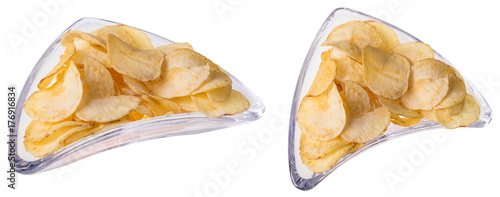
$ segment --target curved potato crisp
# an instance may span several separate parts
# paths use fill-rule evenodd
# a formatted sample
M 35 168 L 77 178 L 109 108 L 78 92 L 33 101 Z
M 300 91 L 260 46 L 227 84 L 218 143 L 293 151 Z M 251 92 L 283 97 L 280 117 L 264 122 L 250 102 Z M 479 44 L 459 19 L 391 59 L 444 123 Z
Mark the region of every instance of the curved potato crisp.
M 327 62 L 322 62 L 320 65 L 316 75 L 312 84 L 307 94 L 307 96 L 317 96 L 321 94 L 328 89 L 328 88 L 333 82 L 335 78 L 336 72 L 336 68 L 335 63 L 331 60 L 327 60 Z
M 358 146 L 362 146 L 363 145 L 351 144 L 353 143 L 346 145 L 331 151 L 322 157 L 318 159 L 314 160 L 307 159 L 307 158 L 301 155 L 301 159 L 304 165 L 311 171 L 315 173 L 321 173 L 326 171 L 332 168 L 339 160 Z
M 102 49 L 106 49 L 106 43 L 103 39 L 96 36 L 88 33 L 75 30 L 71 30 L 64 34 L 61 40 L 61 45 L 64 46 L 68 46 L 68 45 L 73 43 L 75 39 L 82 39 L 86 41 L 90 44 L 98 46 L 104 48 Z
M 142 31 L 136 28 L 130 26 L 124 25 L 118 25 L 118 26 L 126 31 L 129 35 L 132 41 L 131 45 L 136 48 L 144 50 L 153 48 L 153 46 L 149 37 Z
M 231 79 L 219 66 L 209 61 L 210 71 L 210 73 L 208 77 L 205 81 L 198 89 L 194 90 L 191 94 L 196 94 L 219 88 L 230 86 L 228 87 L 231 89 L 232 80 Z
M 167 55 L 165 57 L 167 64 L 163 70 L 164 76 L 161 80 L 155 87 L 153 91 L 155 95 L 167 98 L 180 97 L 188 95 L 199 87 L 209 78 L 211 67 L 205 57 L 194 51 L 187 49 L 178 49 Z
M 370 45 L 371 46 L 378 47 L 382 44 L 382 40 L 376 31 L 369 25 L 363 22 L 359 21 L 352 21 L 345 23 L 336 27 L 332 31 L 326 39 L 324 43 L 348 42 L 355 44 L 358 49 L 362 49 L 366 46 Z
M 466 90 L 465 83 L 459 79 L 456 75 L 450 73 L 449 78 L 449 87 L 447 95 L 446 95 L 438 105 L 433 108 L 437 109 L 441 109 L 449 107 L 459 103 L 463 101 L 465 98 L 467 94 Z
M 349 120 L 341 134 L 342 138 L 350 142 L 357 143 L 365 143 L 375 139 L 384 133 L 384 132 L 389 125 L 391 118 L 390 112 L 384 107 L 379 107 L 373 111 L 366 114 L 362 116 L 357 118 L 353 118 Z
M 399 100 L 393 100 L 384 98 L 380 96 L 379 95 L 378 99 L 382 105 L 383 106 L 387 108 L 390 111 L 399 115 L 402 115 L 406 117 L 413 118 L 419 118 L 423 115 L 415 111 L 408 109 L 403 106 L 402 105 Z
M 196 105 L 192 99 L 191 96 L 186 96 L 182 97 L 175 97 L 171 99 L 180 106 L 182 110 L 189 112 L 194 112 L 198 111 Z
M 110 61 L 111 66 L 118 72 L 122 74 L 127 75 L 138 80 L 143 81 L 151 81 L 159 77 L 161 73 L 161 67 L 164 60 L 164 56 L 161 52 L 150 50 L 144 50 L 138 49 L 128 44 L 121 40 L 117 37 L 111 34 L 108 34 L 108 53 Z
M 406 58 L 396 54 L 387 52 L 370 46 L 368 46 L 363 49 L 363 63 L 365 70 L 366 81 L 369 89 L 376 94 L 389 99 L 396 99 L 402 96 L 408 90 L 408 81 L 410 74 L 410 64 Z
M 396 46 L 390 50 L 391 52 L 396 53 L 401 55 L 410 61 L 411 65 L 413 65 L 417 63 L 417 62 L 421 60 L 430 58 L 434 58 L 434 52 L 432 48 L 427 44 L 419 42 L 409 42 L 407 43 L 402 43 Z
M 466 95 L 465 101 L 462 110 L 457 114 L 453 116 L 448 116 L 449 113 L 446 108 L 444 109 L 436 110 L 436 116 L 439 123 L 444 127 L 448 129 L 452 129 L 460 127 L 466 127 L 475 123 L 479 119 L 480 113 L 480 107 L 478 103 L 474 97 L 470 95 Z
M 96 99 L 90 99 L 77 110 L 75 114 L 78 118 L 84 121 L 89 122 L 108 122 L 112 121 L 117 120 L 126 115 L 131 111 L 137 108 L 142 99 L 134 96 L 118 95 L 120 96 L 113 96 L 104 98 Z
M 319 141 L 308 138 L 305 134 L 301 134 L 300 141 L 300 155 L 308 159 L 314 160 L 322 157 L 328 153 L 336 149 L 346 145 L 350 143 L 339 136 L 329 141 Z
M 316 97 L 304 97 L 301 102 L 297 115 L 297 123 L 302 132 L 308 137 L 315 140 L 324 141 L 332 140 L 340 134 L 346 123 L 346 111 L 341 97 L 335 84 L 332 84 L 327 91 Z
M 76 48 L 74 44 L 70 44 L 66 46 L 64 53 L 60 58 L 60 60 L 54 68 L 39 82 L 38 87 L 40 90 L 44 89 L 48 87 L 52 81 L 54 77 L 57 73 L 60 73 L 66 63 L 71 59 L 74 54 L 76 50 Z
M 182 112 L 181 111 L 181 107 L 173 101 L 169 99 L 156 96 L 152 95 L 142 95 L 141 97 L 144 101 L 144 105 L 148 107 L 151 111 L 154 117 L 155 116 L 160 116 L 178 113 Z
M 75 64 L 72 61 L 64 73 L 61 81 L 57 81 L 54 85 L 46 89 L 35 92 L 27 99 L 24 105 L 24 109 L 27 115 L 33 119 L 38 121 L 49 122 L 58 122 L 70 116 L 77 108 L 82 98 L 83 91 L 82 82 L 80 78 L 80 74 Z
M 368 94 L 365 89 L 356 83 L 348 81 L 346 81 L 344 86 L 344 90 L 343 90 L 345 97 L 344 101 L 344 105 L 346 108 L 346 112 L 347 110 L 349 115 L 348 117 L 350 118 L 354 118 L 359 117 L 367 113 L 372 110 L 371 109 L 370 97 Z
M 383 50 L 387 51 L 396 46 L 400 44 L 399 40 L 397 35 L 392 28 L 385 24 L 377 21 L 370 20 L 368 21 L 364 21 L 365 23 L 369 25 L 377 32 L 380 37 L 382 42 L 379 48 Z
M 449 86 L 449 81 L 448 76 L 440 79 L 435 80 L 429 79 L 421 79 L 416 82 L 409 89 L 406 93 L 401 99 L 401 104 L 405 107 L 412 110 L 428 110 L 433 109 L 436 105 L 440 103 L 447 94 Z
M 366 87 L 365 69 L 362 64 L 354 60 L 344 53 L 334 47 L 331 53 L 330 58 L 334 61 L 336 69 L 335 80 L 343 82 L 347 81 L 351 81 L 355 82 L 364 87 Z
M 134 43 L 131 37 L 127 32 L 126 30 L 122 28 L 117 25 L 113 25 L 115 26 L 106 26 L 98 29 L 90 33 L 102 39 L 107 43 L 108 35 L 109 34 L 111 34 L 117 37 L 121 40 L 130 45 L 133 45 Z
M 407 127 L 417 125 L 423 117 L 405 117 L 403 118 L 398 115 L 399 114 L 391 113 L 391 121 L 392 123 L 403 127 Z
M 89 57 L 84 59 L 84 74 L 83 83 L 87 89 L 85 94 L 87 98 L 102 98 L 115 95 L 114 81 L 109 71 L 105 67 L 105 66 L 98 61 Z
M 76 47 L 75 52 L 71 59 L 75 64 L 83 65 L 85 60 L 85 59 L 90 57 L 95 59 L 103 64 L 107 67 L 109 67 L 110 63 L 109 62 L 108 56 L 106 53 L 99 50 L 91 46 L 90 43 L 82 39 L 78 38 L 74 40 L 75 49 Z
M 154 50 L 160 51 L 166 55 L 178 49 L 188 49 L 193 50 L 193 47 L 188 43 L 173 43 L 171 44 L 165 45 L 154 48 Z
M 328 42 L 330 43 L 325 43 L 321 46 L 330 46 L 334 47 L 340 51 L 344 53 L 354 60 L 361 63 L 362 61 L 362 50 L 357 47 L 354 43 L 346 42 L 331 42 L 333 43 Z
M 69 136 L 74 133 L 85 129 L 90 129 L 90 125 L 86 124 L 88 125 L 76 126 L 64 127 L 59 129 L 41 141 L 33 143 L 26 141 L 24 141 L 24 145 L 27 152 L 28 152 L 36 157 L 42 157 L 47 155 L 53 152 L 58 149 L 63 141 L 64 140 Z
M 54 123 L 47 123 L 34 120 L 30 124 L 25 131 L 25 140 L 32 143 L 41 141 L 47 137 L 55 131 L 64 127 L 73 126 L 79 126 L 86 125 L 86 123 L 79 122 L 75 121 L 65 121 Z
M 232 88 L 229 84 L 228 86 L 226 86 L 210 90 L 206 91 L 207 96 L 211 101 L 222 102 L 228 99 L 231 94 L 232 90 Z
M 220 117 L 226 115 L 232 115 L 246 111 L 250 106 L 248 99 L 244 95 L 237 91 L 233 90 L 230 96 L 226 101 L 220 102 L 210 101 L 207 96 L 203 93 L 191 96 L 191 97 L 197 108 L 200 112 L 206 116 L 211 118 L 215 118 Z

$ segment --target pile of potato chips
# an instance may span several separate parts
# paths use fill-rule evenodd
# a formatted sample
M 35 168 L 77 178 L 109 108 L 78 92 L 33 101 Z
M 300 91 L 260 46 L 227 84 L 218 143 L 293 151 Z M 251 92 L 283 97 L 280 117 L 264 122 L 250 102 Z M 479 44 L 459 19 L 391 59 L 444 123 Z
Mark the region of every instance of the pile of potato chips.
M 434 58 L 434 51 L 428 44 L 415 42 L 400 43 L 397 35 L 392 28 L 383 23 L 375 21 L 350 21 L 333 29 L 322 45 L 332 47 L 327 51 L 323 52 L 321 56 L 322 61 L 312 84 L 307 94 L 302 100 L 296 117 L 298 125 L 302 132 L 300 140 L 300 154 L 302 161 L 312 172 L 321 173 L 330 169 L 345 155 L 356 151 L 366 143 L 383 135 L 390 123 L 405 127 L 416 125 L 423 117 L 436 122 L 449 129 L 468 126 L 474 123 L 479 119 L 480 111 L 479 105 L 474 97 L 467 94 L 464 79 L 454 68 Z
M 175 43 L 154 48 L 147 34 L 138 29 L 123 25 L 102 27 L 90 33 L 72 30 L 68 32 L 62 37 L 61 43 L 65 50 L 58 63 L 38 85 L 39 90 L 35 92 L 25 101 L 24 110 L 33 120 L 25 131 L 25 149 L 35 157 L 43 157 L 66 145 L 88 136 L 128 122 L 158 116 L 190 112 L 200 112 L 206 116 L 212 118 L 244 112 L 249 108 L 250 104 L 247 98 L 239 92 L 232 89 L 232 81 L 228 74 L 220 67 L 202 55 L 194 51 L 189 43 Z

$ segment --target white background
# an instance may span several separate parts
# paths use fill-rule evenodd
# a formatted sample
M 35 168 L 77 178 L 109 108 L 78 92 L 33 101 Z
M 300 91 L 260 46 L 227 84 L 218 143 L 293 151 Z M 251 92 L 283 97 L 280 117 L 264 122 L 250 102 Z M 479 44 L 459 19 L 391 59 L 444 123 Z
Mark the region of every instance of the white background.
M 55 12 L 46 12 L 36 1 L 4 1 L 0 7 L 1 70 L 2 90 L 9 85 L 16 85 L 19 93 L 32 68 L 48 46 L 64 29 L 82 17 L 95 17 L 115 21 L 144 29 L 175 41 L 189 42 L 196 50 L 210 58 L 238 78 L 256 93 L 266 103 L 267 111 L 263 118 L 253 123 L 203 134 L 154 140 L 110 150 L 79 161 L 69 166 L 36 175 L 18 175 L 16 191 L 8 189 L 5 180 L 0 187 L 1 194 L 25 196 L 68 196 L 109 195 L 196 196 L 196 190 L 204 196 L 437 196 L 499 196 L 500 171 L 498 120 L 494 119 L 485 129 L 459 129 L 444 132 L 443 140 L 433 141 L 435 148 L 417 162 L 410 173 L 398 175 L 398 168 L 413 155 L 424 151 L 416 142 L 432 140 L 432 135 L 443 130 L 425 132 L 404 137 L 381 145 L 362 154 L 339 168 L 311 191 L 300 191 L 293 186 L 289 177 L 287 151 L 288 113 L 300 68 L 315 34 L 331 11 L 338 7 L 347 7 L 371 14 L 388 21 L 429 44 L 451 62 L 475 84 L 489 102 L 494 112 L 499 112 L 500 80 L 498 59 L 500 39 L 498 2 L 490 1 L 423 1 L 401 0 L 364 1 L 342 0 L 307 1 L 222 0 L 178 1 L 118 1 L 88 0 L 59 2 Z M 226 173 L 226 165 L 238 163 L 237 172 L 230 176 L 229 181 L 219 185 L 209 174 Z M 46 20 L 39 18 L 37 30 L 33 35 L 23 36 L 21 30 L 26 21 L 33 21 L 33 16 L 49 16 Z M 248 143 L 266 128 L 273 130 L 273 137 L 254 148 Z M 18 45 L 10 44 L 8 34 L 22 35 L 27 41 Z M 402 182 L 390 185 L 385 176 L 392 173 L 401 177 Z M 237 152 L 239 146 L 255 151 L 253 155 Z M 225 11 L 217 10 L 213 4 L 230 7 Z M 2 159 L 0 170 L 7 169 L 7 161 Z M 216 186 L 206 194 L 203 189 Z M 43 3 L 55 0 L 39 0 Z M 6 114 L 1 116 L 4 124 Z

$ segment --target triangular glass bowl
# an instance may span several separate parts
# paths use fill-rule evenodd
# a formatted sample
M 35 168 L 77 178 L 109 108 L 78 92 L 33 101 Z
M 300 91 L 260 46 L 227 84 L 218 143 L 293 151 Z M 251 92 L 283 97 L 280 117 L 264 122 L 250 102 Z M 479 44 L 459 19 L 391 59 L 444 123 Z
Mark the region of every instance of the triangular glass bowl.
M 330 48 L 320 46 L 324 41 L 332 30 L 337 26 L 353 20 L 365 21 L 366 20 L 374 20 L 382 22 L 392 27 L 397 34 L 401 42 L 420 42 L 420 40 L 406 32 L 392 25 L 373 17 L 351 9 L 345 8 L 338 8 L 330 14 L 320 29 L 315 38 L 306 57 L 298 79 L 292 105 L 289 128 L 289 142 L 288 151 L 290 176 L 295 187 L 302 190 L 308 190 L 313 188 L 334 171 L 343 164 L 352 158 L 361 153 L 386 141 L 409 134 L 439 128 L 443 128 L 438 124 L 424 119 L 417 125 L 410 127 L 401 127 L 391 123 L 384 135 L 368 143 L 363 147 L 354 153 L 344 156 L 333 168 L 321 174 L 317 174 L 310 171 L 302 163 L 299 153 L 299 142 L 301 131 L 296 122 L 297 111 L 301 100 L 307 92 L 316 74 L 321 61 L 320 54 Z M 481 112 L 479 120 L 468 128 L 481 128 L 488 124 L 491 120 L 492 111 L 485 99 L 467 78 L 464 76 L 467 88 L 467 92 L 476 98 L 481 108 Z M 453 66 L 452 64 L 438 53 L 435 51 L 435 58 Z
M 159 138 L 202 133 L 215 130 L 234 126 L 254 121 L 258 119 L 263 115 L 265 108 L 261 100 L 239 80 L 230 74 L 229 74 L 233 82 L 233 89 L 239 91 L 247 97 L 250 103 L 250 108 L 246 111 L 242 113 L 230 116 L 225 116 L 218 118 L 208 118 L 200 113 L 187 113 L 162 116 L 128 123 L 87 137 L 62 148 L 55 152 L 42 158 L 36 158 L 26 152 L 23 143 L 25 129 L 32 119 L 24 113 L 23 106 L 25 101 L 34 91 L 38 90 L 37 85 L 40 80 L 56 65 L 59 60 L 59 56 L 63 54 L 65 48 L 60 45 L 61 38 L 68 30 L 78 30 L 86 32 L 90 32 L 104 26 L 115 25 L 120 24 L 115 22 L 93 18 L 82 18 L 74 23 L 61 34 L 50 46 L 36 64 L 26 82 L 19 97 L 16 110 L 15 129 L 16 133 L 11 138 L 11 140 L 15 139 L 17 145 L 15 167 L 16 171 L 23 174 L 34 174 L 60 167 L 66 165 L 94 154 L 114 148 L 137 142 Z M 159 46 L 173 43 L 174 42 L 151 33 L 144 31 L 150 38 L 154 47 Z

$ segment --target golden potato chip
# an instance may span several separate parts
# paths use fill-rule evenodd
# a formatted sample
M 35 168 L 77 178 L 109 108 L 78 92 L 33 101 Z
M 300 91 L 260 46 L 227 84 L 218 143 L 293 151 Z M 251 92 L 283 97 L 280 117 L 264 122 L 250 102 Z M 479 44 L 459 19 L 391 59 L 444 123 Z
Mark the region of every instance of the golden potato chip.
M 153 48 L 153 46 L 149 37 L 142 31 L 136 28 L 130 26 L 124 25 L 118 25 L 118 26 L 126 31 L 129 35 L 132 41 L 132 43 L 131 45 L 136 48 L 144 50 Z
M 26 101 L 24 105 L 24 109 L 27 115 L 33 119 L 38 121 L 49 122 L 58 122 L 70 116 L 76 109 L 80 103 L 83 93 L 82 82 L 80 78 L 80 74 L 74 63 L 72 61 L 66 70 L 65 70 L 63 78 L 50 87 L 33 93 Z
M 397 99 L 403 95 L 408 89 L 408 82 L 410 74 L 410 63 L 403 57 L 397 54 L 391 53 L 369 46 L 368 46 L 363 49 L 363 63 L 365 70 L 366 81 L 369 89 L 376 94 L 389 99 Z
M 79 39 L 85 40 L 87 42 L 92 45 L 94 45 L 104 48 L 102 49 L 106 49 L 106 43 L 103 39 L 91 34 L 84 32 L 75 30 L 71 30 L 66 33 L 63 36 L 61 40 L 61 45 L 63 46 L 67 46 L 71 44 L 73 44 L 74 40 Z
M 440 79 L 435 80 L 429 79 L 422 79 L 418 80 L 415 84 L 411 85 L 409 89 L 406 93 L 401 99 L 401 104 L 405 107 L 412 110 L 429 110 L 441 102 L 441 101 L 446 95 L 448 91 L 449 86 L 448 85 L 449 81 L 448 76 Z
M 186 96 L 182 97 L 175 97 L 171 99 L 178 104 L 181 108 L 183 110 L 189 112 L 197 112 L 198 110 L 195 103 L 194 102 L 191 97 L 192 96 Z M 231 91 L 232 93 L 232 90 Z M 207 96 L 208 98 L 208 95 Z
M 209 100 L 218 102 L 222 102 L 228 99 L 231 94 L 232 90 L 232 86 L 228 85 L 229 86 L 226 86 L 210 90 L 206 91 L 206 94 Z
M 332 151 L 320 158 L 315 160 L 311 160 L 301 155 L 301 159 L 304 165 L 311 171 L 315 173 L 321 173 L 326 171 L 332 168 L 336 163 L 353 149 L 356 145 L 351 143 L 343 146 Z
M 448 91 L 446 95 L 441 101 L 439 104 L 434 107 L 434 109 L 441 109 L 449 107 L 457 104 L 461 102 L 465 99 L 467 93 L 466 90 L 465 83 L 458 78 L 455 74 L 450 74 L 449 77 L 449 86 Z
M 349 120 L 341 134 L 342 138 L 350 142 L 357 143 L 365 143 L 375 139 L 381 135 L 386 130 L 390 123 L 391 117 L 390 112 L 384 107 L 380 107 L 362 116 L 357 118 L 353 118 Z
M 83 83 L 86 88 L 86 94 L 85 92 L 87 98 L 102 98 L 111 96 L 115 95 L 114 81 L 110 73 L 103 64 L 96 60 L 90 57 L 86 57 L 84 61 L 84 74 Z
M 75 52 L 71 59 L 75 64 L 82 65 L 84 64 L 84 60 L 89 57 L 93 58 L 105 65 L 107 67 L 109 67 L 110 63 L 109 62 L 108 56 L 106 53 L 99 50 L 93 47 L 87 41 L 78 38 L 74 40 L 75 49 L 76 47 Z
M 319 141 L 308 138 L 307 136 L 302 133 L 300 139 L 300 155 L 308 159 L 314 160 L 319 158 L 336 149 L 346 145 L 350 143 L 339 136 L 329 141 Z
M 193 50 L 193 47 L 188 43 L 174 43 L 166 45 L 165 45 L 154 48 L 154 50 L 156 50 L 161 52 L 166 55 L 178 49 L 188 49 Z
M 226 115 L 232 115 L 246 111 L 250 106 L 248 99 L 244 95 L 237 91 L 233 90 L 230 96 L 226 101 L 220 102 L 210 101 L 207 96 L 203 93 L 191 96 L 191 97 L 199 111 L 206 116 L 211 118 L 215 118 L 220 117 Z
M 381 22 L 370 20 L 368 21 L 364 21 L 365 23 L 369 25 L 377 32 L 380 37 L 382 42 L 379 48 L 387 51 L 396 46 L 400 43 L 397 35 L 392 28 L 385 24 Z
M 344 53 L 339 50 L 340 49 L 333 48 L 330 57 L 334 62 L 336 67 L 336 71 L 335 80 L 343 82 L 348 81 L 355 82 L 364 87 L 366 87 L 365 69 L 362 64 L 354 60 Z
M 312 84 L 307 94 L 307 96 L 317 96 L 321 94 L 328 89 L 328 88 L 333 82 L 335 78 L 336 72 L 336 67 L 334 62 L 333 61 L 329 61 L 329 63 L 320 63 L 320 65 L 316 75 Z
M 74 54 L 76 50 L 76 49 L 75 45 L 71 43 L 72 44 L 67 45 L 65 49 L 64 53 L 60 58 L 60 60 L 54 68 L 39 82 L 38 87 L 41 90 L 47 88 L 51 83 L 55 75 L 63 70 L 64 65 L 71 59 Z
M 98 29 L 90 33 L 102 39 L 103 39 L 104 42 L 107 43 L 107 40 L 108 34 L 111 34 L 117 37 L 121 40 L 130 45 L 133 45 L 134 43 L 130 35 L 126 30 L 122 28 L 118 25 L 113 25 L 115 26 L 106 26 Z
M 443 62 L 439 60 L 433 59 L 426 59 L 419 61 L 414 65 L 412 66 L 411 71 L 411 81 L 415 82 L 421 79 L 434 79 L 434 80 L 438 79 L 443 78 L 452 74 L 455 74 L 455 69 Z
M 359 21 L 352 21 L 345 23 L 334 28 L 326 39 L 324 43 L 345 42 L 349 42 L 355 44 L 358 49 L 362 49 L 366 46 L 371 45 L 369 46 L 378 47 L 382 45 L 382 41 L 378 33 L 369 25 L 363 22 Z
M 126 115 L 131 111 L 137 108 L 142 99 L 134 96 L 120 95 L 118 96 L 113 96 L 104 98 L 96 99 L 90 99 L 77 110 L 75 114 L 78 118 L 84 121 L 89 122 L 108 122 L 112 121 L 117 120 Z
M 180 106 L 173 101 L 169 99 L 156 96 L 152 95 L 142 95 L 141 97 L 144 101 L 144 105 L 148 107 L 151 111 L 154 116 L 160 116 L 172 114 L 181 112 L 181 110 Z
M 67 138 L 63 140 L 63 142 L 64 146 L 68 145 L 79 140 L 84 138 L 93 134 L 94 128 L 90 129 L 86 129 L 75 132 L 67 137 Z M 104 125 L 99 125 L 102 126 Z
M 85 123 L 74 121 L 63 121 L 55 123 L 49 123 L 33 120 L 28 126 L 25 131 L 25 140 L 32 143 L 41 141 L 42 140 L 47 137 L 55 131 L 63 127 L 74 126 L 81 126 L 87 124 Z
M 47 155 L 53 152 L 58 149 L 60 145 L 63 141 L 65 139 L 72 134 L 79 131 L 86 129 L 90 129 L 90 125 L 86 124 L 87 125 L 78 126 L 74 126 L 64 127 L 59 129 L 44 139 L 38 142 L 32 143 L 25 140 L 24 144 L 26 151 L 36 157 L 42 157 Z
M 147 87 L 144 84 L 144 83 L 138 80 L 128 76 L 125 76 L 124 74 L 123 79 L 124 83 L 134 92 L 138 94 L 150 94 L 151 92 L 151 90 Z
M 390 111 L 399 115 L 402 115 L 406 117 L 413 118 L 418 118 L 422 117 L 422 113 L 421 115 L 419 112 L 408 109 L 403 106 L 402 105 L 399 100 L 395 100 L 383 98 L 384 97 L 379 96 L 378 99 L 382 105 L 383 106 L 387 108 Z
M 330 46 L 335 47 L 335 48 L 349 56 L 351 58 L 361 63 L 362 61 L 362 50 L 357 47 L 354 43 L 346 42 L 329 42 L 322 45 L 326 46 Z
M 211 66 L 206 58 L 197 52 L 187 49 L 179 49 L 170 53 L 165 56 L 167 63 L 163 70 L 164 76 L 161 80 L 155 87 L 153 91 L 155 95 L 167 98 L 180 97 L 188 95 L 201 86 L 210 76 Z
M 397 125 L 404 127 L 408 127 L 413 126 L 418 124 L 423 117 L 405 117 L 403 118 L 399 116 L 399 115 L 395 113 L 391 113 L 391 122 Z
M 150 81 L 155 79 L 159 77 L 161 73 L 161 67 L 164 60 L 164 56 L 161 52 L 150 50 L 144 50 L 138 49 L 128 44 L 121 40 L 117 37 L 111 34 L 108 34 L 107 44 L 108 46 L 108 53 L 111 65 L 117 72 L 131 77 L 141 81 Z
M 391 52 L 399 54 L 406 58 L 411 64 L 412 66 L 421 60 L 430 58 L 434 58 L 434 52 L 432 48 L 427 44 L 420 42 L 410 42 L 406 43 L 402 43 L 396 46 L 390 50 Z
M 208 61 L 210 66 L 210 73 L 208 77 L 202 85 L 191 93 L 192 94 L 196 94 L 219 88 L 225 87 L 229 86 L 231 88 L 232 81 L 228 74 L 225 73 L 219 66 L 215 64 L 210 61 Z
M 133 121 L 140 120 L 142 119 L 144 115 L 136 111 L 131 111 L 130 113 L 129 111 L 128 117 L 129 115 L 129 120 Z
M 436 116 L 439 123 L 444 127 L 448 129 L 452 129 L 460 127 L 466 127 L 475 123 L 479 119 L 480 113 L 480 107 L 478 103 L 474 97 L 470 95 L 466 95 L 465 101 L 462 109 L 459 113 L 453 116 L 449 116 L 448 113 L 447 108 L 436 110 Z
M 301 102 L 300 106 L 297 113 L 297 123 L 302 132 L 308 137 L 315 140 L 324 141 L 332 140 L 340 134 L 346 123 L 346 111 L 343 102 L 336 85 L 332 84 L 327 91 L 316 97 L 304 97 Z
M 371 109 L 370 97 L 368 94 L 365 89 L 356 83 L 348 81 L 346 81 L 344 87 L 343 94 L 344 92 L 344 105 L 349 115 L 348 117 L 350 118 L 354 118 L 359 117 L 367 113 L 372 110 Z
M 145 116 L 154 117 L 154 116 L 150 109 L 146 106 L 144 101 L 133 111 L 135 111 L 144 115 Z
M 446 109 L 446 111 L 448 116 L 452 116 L 456 115 L 462 111 L 465 104 L 465 99 L 460 102 L 456 104 L 442 109 Z M 434 109 L 434 111 L 439 110 L 441 109 Z

